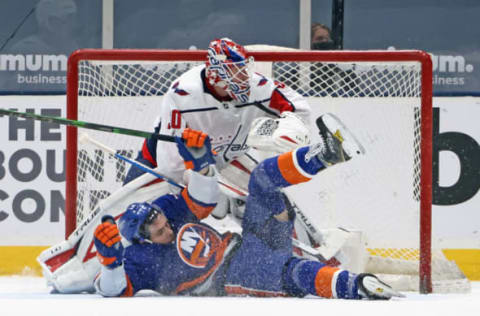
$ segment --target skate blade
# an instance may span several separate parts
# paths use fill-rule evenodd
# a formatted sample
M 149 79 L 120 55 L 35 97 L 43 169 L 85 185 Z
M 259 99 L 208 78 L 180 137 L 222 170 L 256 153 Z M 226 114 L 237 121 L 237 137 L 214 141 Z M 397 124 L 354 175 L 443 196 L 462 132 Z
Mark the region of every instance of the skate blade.
M 370 295 L 374 295 L 376 299 L 383 299 L 387 300 L 393 297 L 397 297 L 404 298 L 405 295 L 393 289 L 388 285 L 382 281 L 376 278 L 367 276 L 363 281 L 363 285 L 367 291 L 369 291 Z

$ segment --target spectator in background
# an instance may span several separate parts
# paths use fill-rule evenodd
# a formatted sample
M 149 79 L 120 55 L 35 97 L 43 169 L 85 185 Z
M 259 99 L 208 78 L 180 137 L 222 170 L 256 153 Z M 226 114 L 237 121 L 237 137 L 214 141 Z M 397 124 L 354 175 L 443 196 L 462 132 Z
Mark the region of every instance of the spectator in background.
M 310 67 L 309 81 L 299 80 L 300 75 L 299 70 L 300 65 L 292 62 L 277 62 L 274 66 L 274 75 L 277 80 L 285 82 L 300 94 L 314 96 L 325 95 L 331 92 L 333 85 L 340 79 L 337 75 L 339 68 L 332 64 L 317 63 L 313 63 Z M 331 37 L 331 32 L 330 28 L 323 24 L 319 23 L 312 23 L 311 28 L 311 50 L 334 50 L 334 43 Z
M 37 4 L 35 10 L 35 15 L 38 25 L 38 32 L 28 36 L 13 44 L 9 51 L 15 53 L 58 54 L 64 54 L 68 56 L 70 53 L 79 48 L 79 45 L 74 34 L 75 17 L 77 12 L 77 6 L 73 0 L 40 0 Z
M 311 27 L 311 50 L 330 50 L 334 49 L 334 43 L 331 37 L 331 31 L 328 27 L 323 24 L 319 23 L 313 23 Z

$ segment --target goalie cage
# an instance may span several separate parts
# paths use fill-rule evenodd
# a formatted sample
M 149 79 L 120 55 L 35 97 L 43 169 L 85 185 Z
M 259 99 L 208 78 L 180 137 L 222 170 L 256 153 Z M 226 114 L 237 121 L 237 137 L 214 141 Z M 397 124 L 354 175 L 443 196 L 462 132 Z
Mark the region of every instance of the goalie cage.
M 343 227 L 361 232 L 368 256 L 357 269 L 380 274 L 400 290 L 418 290 L 423 293 L 469 290 L 469 284 L 455 264 L 446 260 L 431 234 L 432 174 L 432 63 L 429 55 L 421 51 L 301 51 L 278 47 L 257 45 L 246 48 L 255 59 L 256 70 L 288 85 L 307 98 L 312 108 L 312 120 L 326 112 L 335 113 L 354 132 L 368 151 L 365 156 L 326 171 L 309 183 L 290 189 L 297 204 L 312 217 L 318 227 Z M 163 95 L 173 81 L 182 73 L 205 61 L 206 51 L 130 50 L 78 50 L 70 56 L 68 63 L 67 115 L 70 119 L 134 129 L 151 130 Z M 119 188 L 129 166 L 98 149 L 76 142 L 79 135 L 76 127 L 67 127 L 66 236 L 70 235 L 100 201 Z M 128 157 L 134 158 L 144 139 L 134 137 L 88 130 L 89 135 Z

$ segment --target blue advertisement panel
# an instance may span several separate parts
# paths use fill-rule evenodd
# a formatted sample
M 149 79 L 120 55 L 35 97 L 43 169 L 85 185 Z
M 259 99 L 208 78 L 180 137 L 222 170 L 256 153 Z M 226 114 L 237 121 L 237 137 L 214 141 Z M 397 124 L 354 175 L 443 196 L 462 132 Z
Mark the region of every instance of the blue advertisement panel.
M 22 1 L 10 0 L 2 0 L 0 15 L 1 42 L 0 59 L 0 92 L 5 93 L 14 92 L 25 93 L 42 91 L 47 92 L 65 91 L 67 59 L 71 52 L 79 48 L 96 48 L 101 47 L 101 1 L 89 0 L 26 0 Z

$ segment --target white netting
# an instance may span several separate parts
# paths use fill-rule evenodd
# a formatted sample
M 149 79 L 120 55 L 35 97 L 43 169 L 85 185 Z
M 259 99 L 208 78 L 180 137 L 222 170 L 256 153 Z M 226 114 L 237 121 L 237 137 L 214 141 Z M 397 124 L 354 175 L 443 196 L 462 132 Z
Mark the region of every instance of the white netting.
M 321 227 L 333 227 L 342 226 L 359 230 L 365 233 L 370 253 L 381 257 L 411 261 L 419 258 L 420 177 L 421 78 L 421 63 L 409 61 L 349 62 L 275 61 L 275 56 L 270 62 L 256 62 L 256 70 L 290 86 L 306 97 L 312 107 L 314 119 L 324 112 L 334 112 L 358 136 L 367 150 L 366 158 L 346 164 L 334 172 L 326 173 L 308 185 L 291 190 L 300 207 L 313 215 L 314 222 Z M 203 61 L 176 62 L 164 61 L 137 61 L 133 60 L 113 61 L 85 60 L 79 61 L 78 92 L 78 120 L 127 128 L 151 131 L 165 92 L 174 79 L 187 70 Z M 120 187 L 129 166 L 96 148 L 79 144 L 76 182 L 78 186 L 76 209 L 77 223 L 81 221 L 96 203 Z M 88 135 L 127 156 L 134 158 L 144 140 L 139 138 L 89 130 Z

